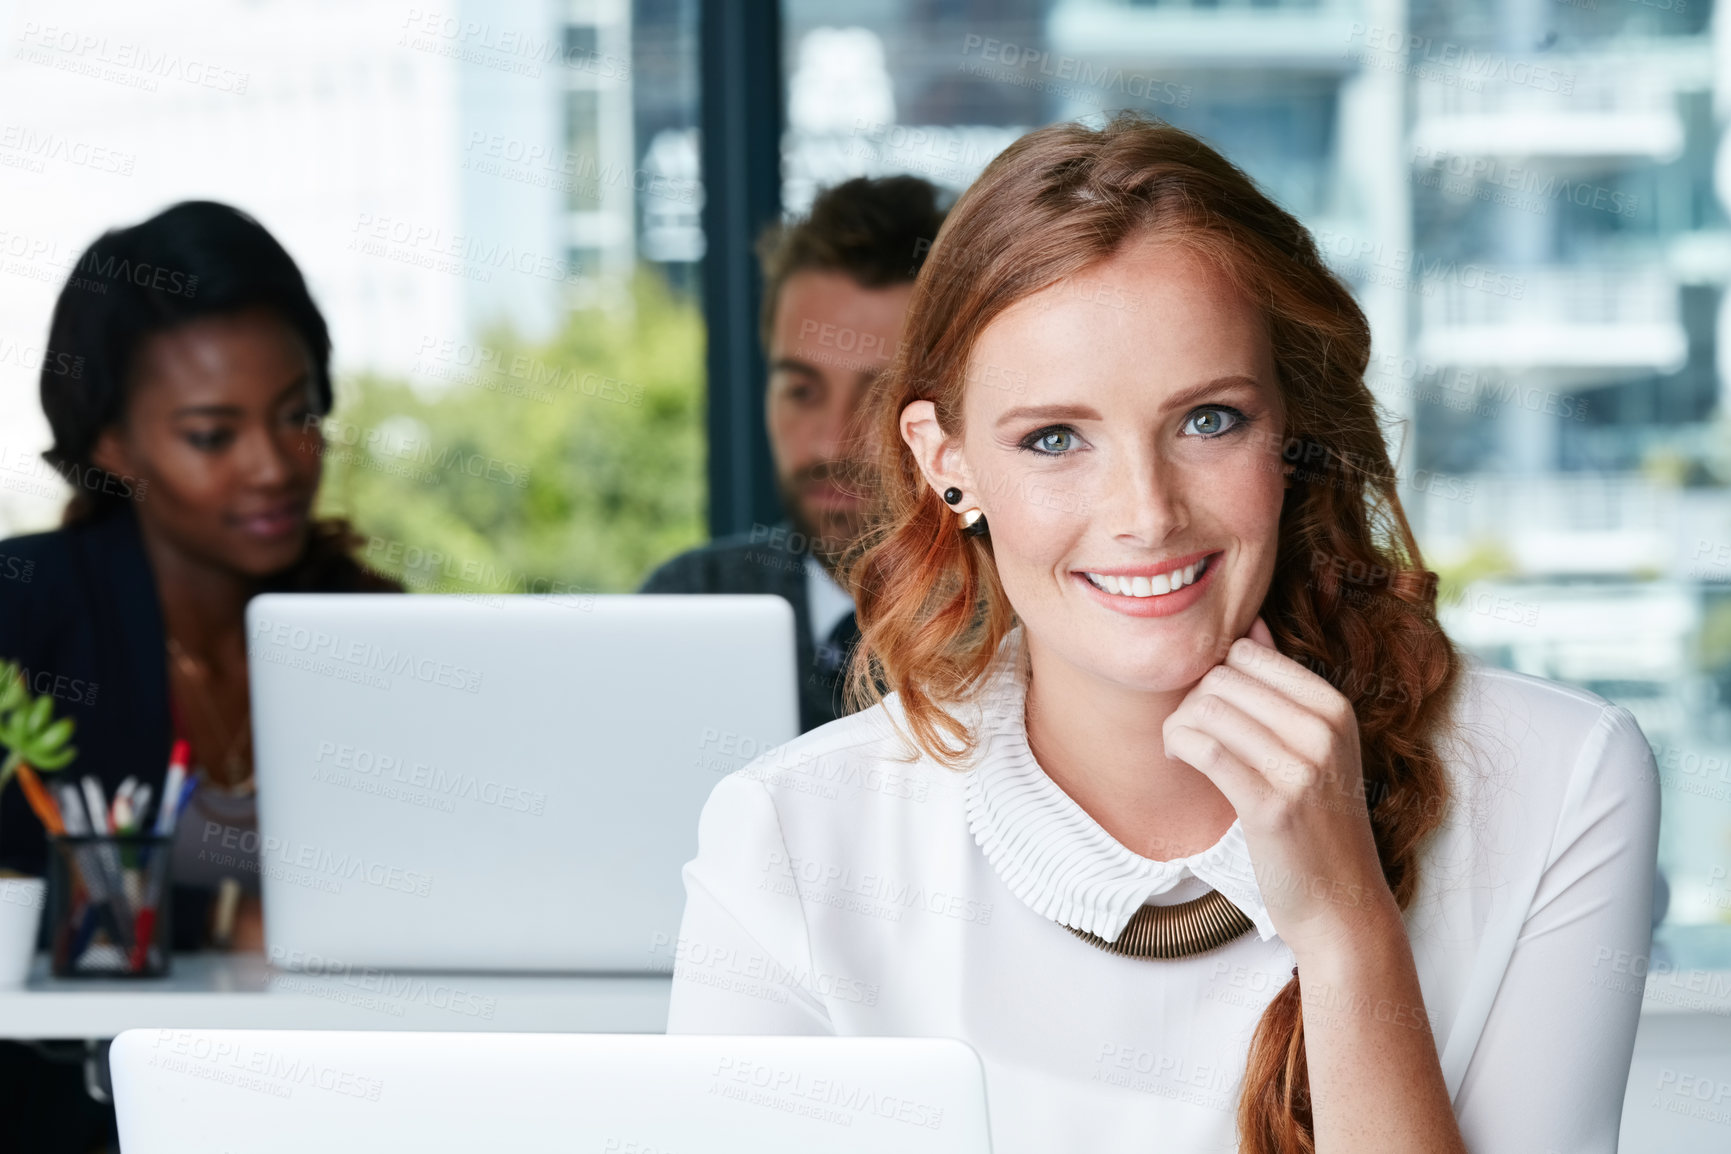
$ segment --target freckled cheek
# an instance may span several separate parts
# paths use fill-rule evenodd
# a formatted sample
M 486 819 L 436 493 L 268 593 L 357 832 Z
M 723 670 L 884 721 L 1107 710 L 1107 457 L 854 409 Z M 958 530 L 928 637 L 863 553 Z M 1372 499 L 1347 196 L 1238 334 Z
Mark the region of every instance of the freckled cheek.
M 1238 461 L 1217 475 L 1214 485 L 1204 491 L 1203 518 L 1237 542 L 1236 562 L 1228 568 L 1225 584 L 1231 601 L 1247 604 L 1262 602 L 1271 581 L 1278 548 L 1279 525 L 1286 489 L 1279 459 L 1256 457 Z
M 1258 454 L 1221 462 L 1220 466 L 1192 479 L 1190 490 L 1199 504 L 1217 514 L 1216 520 L 1223 524 L 1252 528 L 1259 525 L 1272 532 L 1278 520 L 1286 489 L 1282 463 L 1277 456 Z
M 1084 526 L 1073 500 L 1065 500 L 1055 487 L 1043 482 L 1020 480 L 1013 485 L 1004 485 L 990 499 L 988 522 L 1000 573 L 1013 594 L 1016 586 L 1026 587 L 1057 568 L 1062 568 Z

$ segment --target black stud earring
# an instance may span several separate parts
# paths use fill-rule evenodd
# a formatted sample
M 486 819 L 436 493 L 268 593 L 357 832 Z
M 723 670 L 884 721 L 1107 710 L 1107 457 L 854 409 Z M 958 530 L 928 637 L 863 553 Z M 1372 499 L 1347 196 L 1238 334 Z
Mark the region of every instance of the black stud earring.
M 960 489 L 952 486 L 946 489 L 942 495 L 944 500 L 947 504 L 954 505 L 961 500 L 963 495 Z

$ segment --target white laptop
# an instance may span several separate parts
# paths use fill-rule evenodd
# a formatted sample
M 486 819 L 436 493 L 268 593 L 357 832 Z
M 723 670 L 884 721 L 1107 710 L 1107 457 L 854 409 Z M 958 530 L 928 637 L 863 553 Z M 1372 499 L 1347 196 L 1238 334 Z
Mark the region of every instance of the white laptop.
M 695 856 L 699 811 L 720 777 L 798 733 L 793 612 L 786 600 L 770 595 L 495 596 L 282 594 L 257 596 L 246 611 L 259 824 L 257 843 L 268 957 L 284 968 L 667 972 L 683 908 L 682 865 Z
M 582 1151 L 597 1154 L 813 1154 L 989 1154 L 984 1076 L 977 1053 L 960 1040 L 924 1038 L 768 1037 L 132 1029 L 113 1042 L 109 1063 L 124 1154 L 378 1154 L 382 1151 L 465 1154 L 487 1151 Z

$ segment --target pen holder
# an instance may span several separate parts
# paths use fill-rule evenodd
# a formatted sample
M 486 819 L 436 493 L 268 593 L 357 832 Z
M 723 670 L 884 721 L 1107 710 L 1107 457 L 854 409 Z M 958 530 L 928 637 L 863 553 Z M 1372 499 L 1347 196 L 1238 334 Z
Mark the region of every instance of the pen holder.
M 49 894 L 51 971 L 56 977 L 163 977 L 170 971 L 170 872 L 172 839 L 166 835 L 60 836 L 50 838 Z

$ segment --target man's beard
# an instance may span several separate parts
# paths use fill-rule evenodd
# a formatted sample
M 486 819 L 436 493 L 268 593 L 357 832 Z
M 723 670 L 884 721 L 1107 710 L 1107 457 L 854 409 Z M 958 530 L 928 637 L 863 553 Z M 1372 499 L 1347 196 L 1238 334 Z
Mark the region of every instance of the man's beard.
M 844 552 L 864 532 L 867 508 L 863 505 L 851 510 L 827 509 L 809 510 L 803 495 L 808 487 L 826 482 L 863 495 L 869 494 L 868 471 L 860 463 L 843 460 L 827 460 L 818 462 L 777 479 L 778 491 L 784 508 L 795 530 L 808 539 L 810 552 L 831 572 Z

